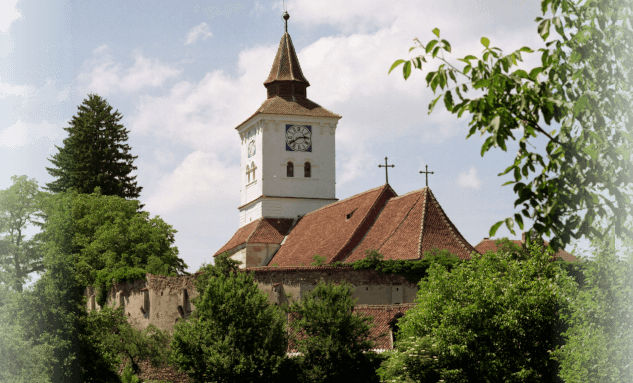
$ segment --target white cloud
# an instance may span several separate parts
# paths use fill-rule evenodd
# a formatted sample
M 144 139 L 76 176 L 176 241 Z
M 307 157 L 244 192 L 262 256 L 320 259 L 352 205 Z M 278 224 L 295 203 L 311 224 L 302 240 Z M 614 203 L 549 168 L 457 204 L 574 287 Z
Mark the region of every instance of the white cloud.
M 461 172 L 458 176 L 457 182 L 459 186 L 466 188 L 480 189 L 481 185 L 481 181 L 477 175 L 477 170 L 473 165 L 467 172 Z
M 0 77 L 0 99 L 3 99 L 10 95 L 22 96 L 26 96 L 32 91 L 32 87 L 15 85 L 15 86 L 10 85 L 7 83 L 3 83 Z
M 148 197 L 146 204 L 149 211 L 163 214 L 180 208 L 201 205 L 208 206 L 210 202 L 213 206 L 223 206 L 227 200 L 233 200 L 235 196 L 239 194 L 239 179 L 235 175 L 240 173 L 239 166 L 229 166 L 222 162 L 216 154 L 202 151 L 195 151 L 187 156 L 174 171 L 160 178 L 156 186 L 152 189 L 157 191 Z
M 104 95 L 119 91 L 128 93 L 135 92 L 147 87 L 157 87 L 162 86 L 164 82 L 170 78 L 176 77 L 181 71 L 170 66 L 162 63 L 158 60 L 145 58 L 140 51 L 136 50 L 133 52 L 134 62 L 133 66 L 125 68 L 121 63 L 115 62 L 109 53 L 109 49 L 105 44 L 93 50 L 93 59 L 86 63 L 86 70 L 79 74 L 78 79 L 81 84 L 82 89 L 81 93 L 98 93 Z
M 430 143 L 435 143 L 466 134 L 462 131 L 467 121 L 456 121 L 455 115 L 442 111 L 442 102 L 431 116 L 427 116 L 427 105 L 434 96 L 425 86 L 425 72 L 416 72 L 405 82 L 400 71 L 387 75 L 387 71 L 397 58 L 406 58 L 412 39 L 417 36 L 423 41 L 432 37 L 430 30 L 436 26 L 443 27 L 442 36 L 453 42 L 454 57 L 481 52 L 478 29 L 472 27 L 480 22 L 471 20 L 474 8 L 482 6 L 453 1 L 448 8 L 457 9 L 456 13 L 446 12 L 447 6 L 433 5 L 419 7 L 397 3 L 386 6 L 384 1 L 370 0 L 360 6 L 353 2 L 341 4 L 326 0 L 326 4 L 299 0 L 288 5 L 291 15 L 311 26 L 329 24 L 358 33 L 325 36 L 306 46 L 296 46 L 303 73 L 312 85 L 308 90 L 308 97 L 326 108 L 343 116 L 337 131 L 337 153 L 345 153 L 341 159 L 339 184 L 353 181 L 365 173 L 362 168 L 370 156 L 369 146 L 378 142 L 386 145 L 398 139 L 416 137 Z M 130 123 L 134 132 L 151 135 L 183 144 L 193 150 L 212 151 L 220 155 L 238 159 L 239 140 L 233 128 L 250 116 L 265 99 L 265 90 L 262 83 L 268 75 L 277 47 L 271 46 L 248 48 L 240 53 L 235 76 L 220 70 L 209 72 L 199 81 L 183 81 L 175 84 L 165 96 L 142 96 Z M 504 30 L 499 26 L 489 37 L 501 47 L 515 49 L 532 43 L 520 41 L 524 31 Z M 431 24 L 420 24 L 420 20 L 432 20 Z
M 251 63 L 261 61 L 261 57 L 270 57 L 271 65 L 275 52 L 275 47 L 269 46 L 245 50 L 240 53 L 236 72 L 241 74 L 236 77 L 228 75 L 220 70 L 209 72 L 197 83 L 182 81 L 173 86 L 167 96 L 142 96 L 135 113 L 131 117 L 130 125 L 136 133 L 153 135 L 186 145 L 195 150 L 213 151 L 218 154 L 239 156 L 239 138 L 234 128 L 252 114 L 266 98 L 266 91 L 262 84 L 270 69 L 267 65 L 255 66 Z
M 189 45 L 195 43 L 198 39 L 202 38 L 203 41 L 212 36 L 212 34 L 209 29 L 208 25 L 204 21 L 202 23 L 191 29 L 188 34 L 186 40 L 185 45 Z
M 13 149 L 17 149 L 39 140 L 44 139 L 47 141 L 49 146 L 52 146 L 53 142 L 58 138 L 61 132 L 57 125 L 49 123 L 48 121 L 44 120 L 39 124 L 25 123 L 19 119 L 16 123 L 1 131 L 0 132 L 0 148 Z
M 0 33 L 6 33 L 9 29 L 14 20 L 23 19 L 23 16 L 15 7 L 18 1 L 19 0 L 4 0 L 0 2 Z

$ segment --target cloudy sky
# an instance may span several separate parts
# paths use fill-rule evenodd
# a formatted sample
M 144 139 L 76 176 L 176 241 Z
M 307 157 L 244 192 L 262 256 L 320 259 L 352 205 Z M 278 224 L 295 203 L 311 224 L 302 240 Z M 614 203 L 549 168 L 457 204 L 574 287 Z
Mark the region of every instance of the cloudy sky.
M 124 116 L 122 122 L 130 131 L 129 142 L 136 159 L 138 181 L 143 190 L 140 199 L 152 216 L 159 215 L 177 230 L 176 241 L 181 256 L 193 272 L 230 238 L 238 226 L 239 184 L 239 136 L 233 128 L 252 114 L 266 98 L 264 85 L 283 31 L 283 2 L 242 0 L 185 2 L 161 1 L 63 1 L 3 0 L 0 7 L 0 190 L 11 186 L 11 176 L 25 174 L 43 185 L 54 180 L 44 169 L 67 133 L 63 130 L 87 94 L 98 93 Z M 431 30 L 437 26 L 452 44 L 455 58 L 482 52 L 480 37 L 485 36 L 506 52 L 525 46 L 540 47 L 534 18 L 540 15 L 540 0 L 416 1 L 383 1 L 288 0 L 286 4 L 290 17 L 289 28 L 304 74 L 309 81 L 308 98 L 343 116 L 337 128 L 337 198 L 342 199 L 384 183 L 384 170 L 377 167 L 386 157 L 397 166 L 389 172 L 390 183 L 399 195 L 425 186 L 424 176 L 417 173 L 427 165 L 433 171 L 428 184 L 455 225 L 473 246 L 487 235 L 491 224 L 512 214 L 514 197 L 511 186 L 500 186 L 509 179 L 498 176 L 515 156 L 517 145 L 511 145 L 507 154 L 497 150 L 480 157 L 481 138 L 466 139 L 468 118 L 457 119 L 439 108 L 430 116 L 425 112 L 433 91 L 424 87 L 424 74 L 418 71 L 406 82 L 400 72 L 386 73 L 396 59 L 407 58 L 415 37 L 424 42 L 432 38 Z M 536 66 L 536 56 L 524 65 Z M 502 229 L 499 236 L 510 235 Z

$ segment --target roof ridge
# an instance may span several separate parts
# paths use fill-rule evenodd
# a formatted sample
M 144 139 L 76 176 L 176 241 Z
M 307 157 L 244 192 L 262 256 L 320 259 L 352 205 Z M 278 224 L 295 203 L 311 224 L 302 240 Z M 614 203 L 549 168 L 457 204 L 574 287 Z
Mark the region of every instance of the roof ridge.
M 423 192 L 425 188 L 421 188 L 421 189 L 414 190 L 406 193 L 402 195 L 397 196 L 392 198 L 392 200 L 400 199 L 401 198 L 415 193 L 419 193 Z
M 388 186 L 388 184 L 384 184 L 386 185 L 381 186 L 356 194 L 344 199 L 324 206 L 320 208 L 305 214 L 304 217 L 325 209 L 329 208 L 344 202 L 361 196 L 366 194 L 377 190 L 386 186 Z
M 430 191 L 427 186 L 426 188 L 421 189 L 424 194 L 423 204 L 422 208 L 422 212 L 420 228 L 420 234 L 418 240 L 418 258 L 421 259 L 422 257 L 422 241 L 424 233 L 425 226 L 424 223 L 426 219 L 426 215 L 427 211 L 426 207 L 427 203 L 427 196 Z
M 455 226 L 445 212 L 430 190 L 429 189 L 429 193 L 432 199 L 432 201 L 436 206 L 440 212 L 442 218 L 449 227 L 449 230 L 454 239 L 462 246 L 467 253 L 472 255 L 474 253 L 469 250 L 467 244 L 476 252 L 478 251 L 468 243 Z
M 352 255 L 355 251 L 363 242 L 373 226 L 373 224 L 364 234 L 363 236 L 357 244 L 349 253 L 343 260 L 343 262 Z M 378 219 L 388 204 L 393 198 L 390 198 L 384 205 L 381 209 L 380 212 L 378 212 L 376 220 L 378 220 Z M 380 249 L 376 249 L 377 251 Z
M 377 203 L 388 189 L 387 188 L 391 189 L 393 191 L 389 184 L 385 184 L 383 188 L 377 198 L 373 202 L 371 206 L 364 215 L 359 223 L 356 228 L 349 237 L 347 241 L 336 251 L 334 257 L 333 255 L 332 262 L 336 259 L 341 257 L 341 253 L 345 248 L 350 243 L 366 221 L 369 215 L 376 205 Z M 387 200 L 382 208 L 389 202 Z M 370 227 L 367 231 L 369 231 Z
M 421 196 L 421 192 L 416 201 L 411 207 L 405 216 L 401 221 L 398 226 L 385 241 L 381 244 L 377 250 L 378 251 L 382 248 L 387 241 L 397 232 L 404 222 L 407 219 L 411 212 L 417 204 L 418 203 Z M 385 207 L 392 201 L 404 196 L 409 195 L 412 193 L 410 192 L 411 193 L 406 193 L 405 195 L 390 199 L 385 205 Z
M 261 217 L 255 222 L 259 221 L 255 226 L 254 228 L 247 238 L 246 237 L 245 243 L 249 243 L 249 242 L 251 238 L 257 230 L 263 221 L 265 217 Z

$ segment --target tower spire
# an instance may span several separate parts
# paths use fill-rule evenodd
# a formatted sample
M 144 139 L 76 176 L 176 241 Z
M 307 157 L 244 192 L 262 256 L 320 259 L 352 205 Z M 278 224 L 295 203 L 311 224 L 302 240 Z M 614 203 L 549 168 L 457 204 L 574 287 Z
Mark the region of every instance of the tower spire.
M 297 97 L 306 98 L 306 88 L 311 85 L 304 76 L 301 69 L 291 38 L 287 31 L 287 22 L 290 16 L 287 12 L 284 12 L 283 17 L 285 24 L 285 32 L 281 39 L 270 73 L 264 84 L 268 91 L 268 99 L 278 96 L 285 98 L 294 99 Z

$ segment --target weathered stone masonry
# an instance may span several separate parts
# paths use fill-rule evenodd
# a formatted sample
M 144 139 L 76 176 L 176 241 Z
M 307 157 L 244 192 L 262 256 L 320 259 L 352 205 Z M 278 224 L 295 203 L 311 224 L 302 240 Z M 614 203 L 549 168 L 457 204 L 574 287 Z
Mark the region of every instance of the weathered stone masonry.
M 357 301 L 357 305 L 382 305 L 389 306 L 413 303 L 417 290 L 417 286 L 407 281 L 403 276 L 395 274 L 386 274 L 373 270 L 355 270 L 349 267 L 313 266 L 311 267 L 266 267 L 245 269 L 245 272 L 252 272 L 259 289 L 267 294 L 271 304 L 281 305 L 295 301 L 300 301 L 303 296 L 321 281 L 338 283 L 345 281 L 354 286 L 353 296 Z M 195 308 L 190 300 L 198 295 L 194 285 L 195 275 L 174 277 L 166 277 L 147 274 L 145 279 L 127 283 L 116 283 L 109 292 L 106 303 L 114 307 L 123 306 L 125 315 L 132 326 L 141 330 L 151 323 L 160 329 L 172 331 L 175 323 L 188 317 Z M 96 290 L 88 287 L 85 293 L 88 298 L 88 309 L 101 309 L 96 302 Z

